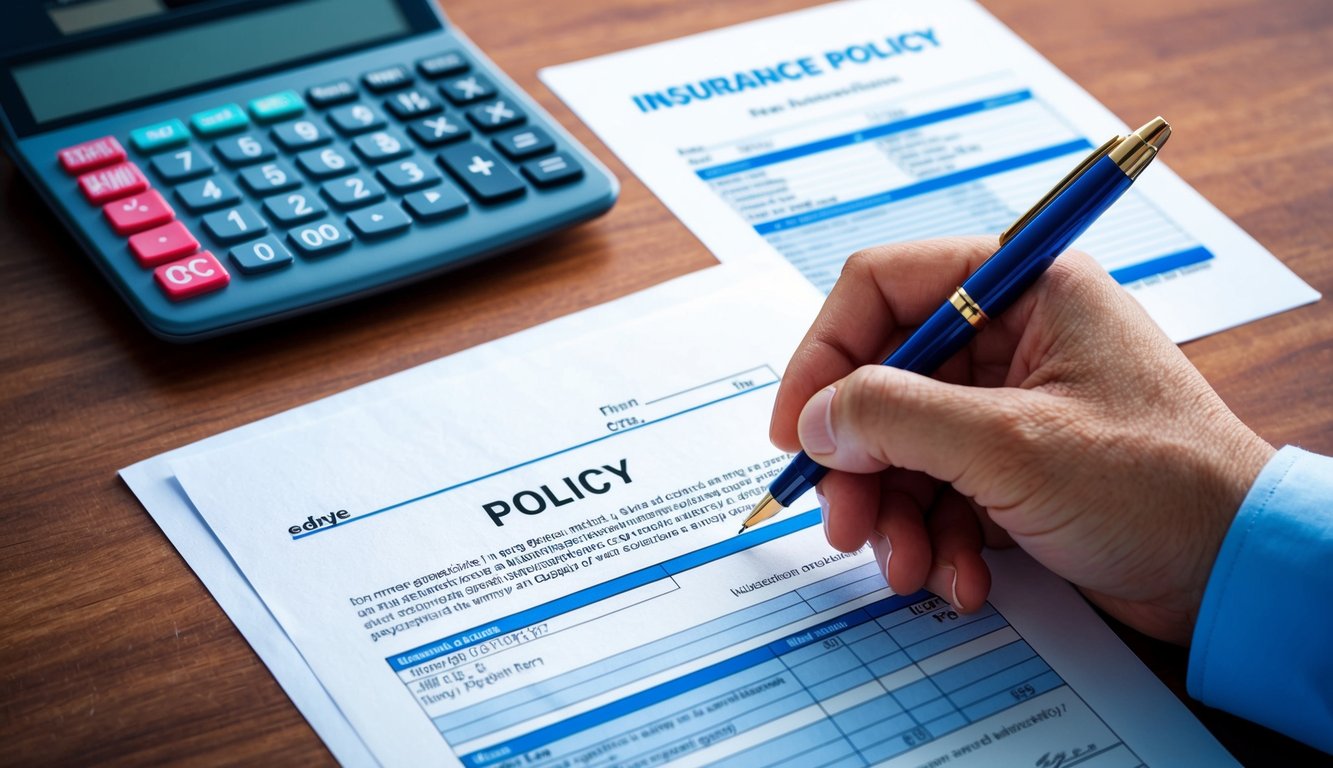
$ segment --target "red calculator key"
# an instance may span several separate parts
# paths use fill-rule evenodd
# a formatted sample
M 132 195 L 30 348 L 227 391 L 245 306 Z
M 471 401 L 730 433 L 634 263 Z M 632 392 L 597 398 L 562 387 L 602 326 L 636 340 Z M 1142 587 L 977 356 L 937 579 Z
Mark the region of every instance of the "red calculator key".
M 129 244 L 131 251 L 140 265 L 147 268 L 155 267 L 181 256 L 194 253 L 199 247 L 198 241 L 180 221 L 173 221 L 167 224 L 134 235 L 129 238 Z
M 170 300 L 178 301 L 221 289 L 229 283 L 230 277 L 223 265 L 208 251 L 202 251 L 186 258 L 157 267 L 154 272 L 155 281 Z
M 100 204 L 129 194 L 133 194 L 147 189 L 148 182 L 138 167 L 133 162 L 126 162 L 90 172 L 79 177 L 78 182 L 86 198 L 93 204 Z
M 90 170 L 126 160 L 126 152 L 114 136 L 106 136 L 64 148 L 58 152 L 59 161 L 65 171 L 70 174 L 80 174 Z
M 174 211 L 158 192 L 150 189 L 106 204 L 103 209 L 105 215 L 115 232 L 120 235 L 128 235 L 172 221 L 175 217 Z

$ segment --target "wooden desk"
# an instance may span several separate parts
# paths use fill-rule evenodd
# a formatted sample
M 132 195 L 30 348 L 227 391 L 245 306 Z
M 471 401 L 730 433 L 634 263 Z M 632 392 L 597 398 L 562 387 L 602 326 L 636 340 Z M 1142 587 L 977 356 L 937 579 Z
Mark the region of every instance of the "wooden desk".
M 359 304 L 204 345 L 180 347 L 158 343 L 142 329 L 8 162 L 0 158 L 0 325 L 2 445 L 0 535 L 0 762 L 329 762 L 321 743 L 165 537 L 114 474 L 122 466 L 288 408 L 704 267 L 713 258 L 536 79 L 538 68 L 766 16 L 803 5 L 795 0 L 751 0 L 745 3 L 659 0 L 524 3 L 519 0 L 458 0 L 448 5 L 453 20 L 613 169 L 624 185 L 620 201 L 608 216 L 508 257 Z M 1333 6 L 1325 0 L 1125 0 L 1111 4 L 986 0 L 997 15 L 1130 124 L 1164 111 L 1177 127 L 1168 163 L 1325 296 L 1333 292 L 1333 53 Z M 1186 350 L 1237 413 L 1269 440 L 1333 454 L 1333 310 L 1328 300 L 1187 345 Z M 1307 764 L 1328 759 L 1284 737 L 1190 703 L 1223 743 L 1247 764 Z M 1183 698 L 1186 652 L 1119 629 L 1133 649 Z

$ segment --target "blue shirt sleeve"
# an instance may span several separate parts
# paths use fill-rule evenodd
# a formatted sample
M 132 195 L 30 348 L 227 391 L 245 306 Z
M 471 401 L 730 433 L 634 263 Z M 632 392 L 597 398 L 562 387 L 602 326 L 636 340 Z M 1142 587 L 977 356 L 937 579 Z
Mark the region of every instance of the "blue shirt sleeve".
M 1258 476 L 1227 533 L 1207 585 L 1194 632 L 1187 679 L 1188 692 L 1198 700 L 1266 726 L 1333 754 L 1333 459 L 1288 446 L 1279 451 Z

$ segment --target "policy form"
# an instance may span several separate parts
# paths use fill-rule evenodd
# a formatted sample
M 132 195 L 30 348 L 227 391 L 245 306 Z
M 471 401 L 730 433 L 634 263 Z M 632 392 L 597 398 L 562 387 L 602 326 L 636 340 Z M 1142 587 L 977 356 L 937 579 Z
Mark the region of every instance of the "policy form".
M 972 0 L 859 0 L 836 3 L 544 70 L 539 76 L 721 260 L 782 259 L 827 293 L 849 254 L 867 246 L 948 235 L 1001 233 L 1103 141 L 1128 130 L 1125 124 Z M 1155 321 L 1178 343 L 1318 299 L 1318 294 L 1159 161 L 1074 246 L 1090 253 L 1143 304 Z M 1172 143 L 1209 141 L 1198 128 L 1177 121 Z M 1171 121 L 1171 104 L 1160 103 L 1157 110 Z M 1136 126 L 1156 115 L 1130 115 Z
M 374 760 L 385 765 L 541 766 L 768 765 L 1232 765 L 1229 755 L 1067 586 L 1017 551 L 989 553 L 996 588 L 985 607 L 963 615 L 929 592 L 898 596 L 888 589 L 869 550 L 844 554 L 828 548 L 812 498 L 767 525 L 737 536 L 738 522 L 789 458 L 767 443 L 767 423 L 783 366 L 820 305 L 820 294 L 789 269 L 732 264 L 689 277 L 693 295 L 671 303 L 635 295 L 596 309 L 575 334 L 534 329 L 355 398 L 343 407 L 317 406 L 207 449 L 182 451 L 168 461 L 175 481 Z

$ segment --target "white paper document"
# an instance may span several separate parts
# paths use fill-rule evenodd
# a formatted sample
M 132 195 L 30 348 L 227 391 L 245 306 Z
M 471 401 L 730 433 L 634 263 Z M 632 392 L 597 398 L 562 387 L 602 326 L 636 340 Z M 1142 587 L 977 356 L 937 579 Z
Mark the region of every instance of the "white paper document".
M 983 610 L 961 616 L 930 594 L 894 595 L 867 550 L 846 556 L 827 547 L 814 503 L 798 504 L 780 519 L 738 536 L 739 521 L 788 458 L 767 443 L 766 428 L 781 369 L 818 308 L 820 294 L 790 270 L 726 264 L 268 420 L 125 471 L 127 479 L 185 552 L 215 593 L 232 593 L 229 612 L 319 729 L 341 759 L 396 765 L 534 766 L 779 765 L 1230 765 L 1230 757 L 1069 588 L 1016 551 L 991 553 L 995 590 Z M 181 535 L 191 503 L 198 514 L 194 538 Z
M 947 235 L 1001 233 L 1102 141 L 1129 128 L 977 4 L 968 0 L 860 0 L 842 2 L 543 70 L 539 75 L 723 262 L 751 259 L 785 260 L 827 293 L 847 256 L 866 246 Z M 1087 251 L 1136 296 L 1173 340 L 1181 342 L 1318 299 L 1319 295 L 1158 160 L 1111 210 L 1074 244 Z M 1180 123 L 1164 152 L 1168 160 L 1173 145 L 1209 141 L 1198 128 Z M 1156 115 L 1134 116 L 1137 126 Z M 1171 104 L 1158 107 L 1170 121 Z

